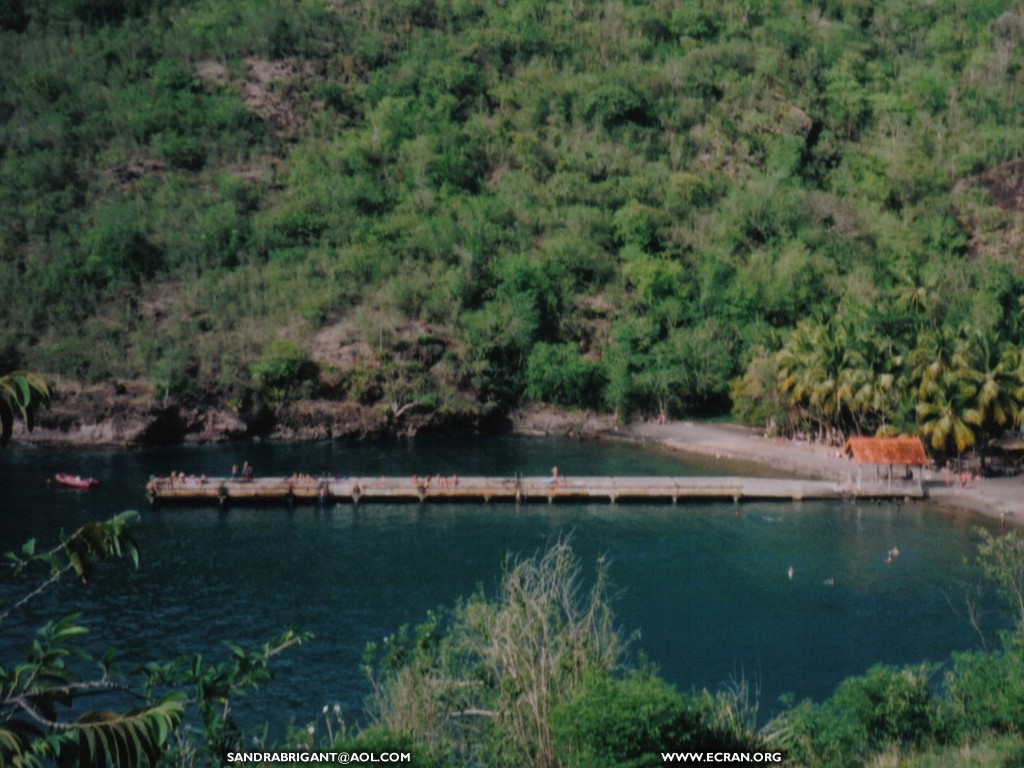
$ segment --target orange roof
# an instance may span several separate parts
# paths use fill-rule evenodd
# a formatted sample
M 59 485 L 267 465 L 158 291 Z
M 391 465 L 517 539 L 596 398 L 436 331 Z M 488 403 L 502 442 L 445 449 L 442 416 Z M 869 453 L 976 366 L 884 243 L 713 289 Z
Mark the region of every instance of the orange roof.
M 859 463 L 924 466 L 930 463 L 925 453 L 922 443 L 918 437 L 895 437 L 891 438 L 875 437 L 851 437 L 843 448 L 843 455 L 851 455 Z

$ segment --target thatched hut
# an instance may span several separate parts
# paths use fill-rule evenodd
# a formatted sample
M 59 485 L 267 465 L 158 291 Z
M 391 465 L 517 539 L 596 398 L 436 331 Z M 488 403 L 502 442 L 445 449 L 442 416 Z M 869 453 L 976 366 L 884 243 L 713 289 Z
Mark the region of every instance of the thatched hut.
M 918 437 L 899 436 L 901 437 L 850 437 L 843 448 L 843 454 L 851 457 L 858 463 L 858 487 L 860 486 L 862 466 L 866 464 L 872 464 L 878 467 L 887 467 L 887 481 L 891 487 L 894 466 L 905 467 L 908 478 L 912 473 L 910 468 L 927 466 L 931 463 L 926 454 L 923 445 Z

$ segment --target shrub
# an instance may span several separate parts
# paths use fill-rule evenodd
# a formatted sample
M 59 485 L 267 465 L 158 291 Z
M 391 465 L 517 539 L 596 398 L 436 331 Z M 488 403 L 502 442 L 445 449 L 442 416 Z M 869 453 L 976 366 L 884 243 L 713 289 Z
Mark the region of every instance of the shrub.
M 932 670 L 927 666 L 896 668 L 879 665 L 870 669 L 866 675 L 845 679 L 830 701 L 855 722 L 864 744 L 876 750 L 888 745 L 916 747 L 925 743 L 934 733 L 934 714 L 936 706 L 929 682 Z
M 526 393 L 529 398 L 555 404 L 586 407 L 598 403 L 603 387 L 601 369 L 595 364 L 585 359 L 573 343 L 551 344 L 542 342 L 535 345 L 527 360 L 527 377 Z
M 268 389 L 287 389 L 299 383 L 302 379 L 309 378 L 313 364 L 308 360 L 305 353 L 299 345 L 287 340 L 276 340 L 267 345 L 260 359 L 250 367 L 250 371 L 254 382 Z
M 705 700 L 680 695 L 673 687 L 659 678 L 642 673 L 620 680 L 605 676 L 593 677 L 585 681 L 575 696 L 552 711 L 551 718 L 553 735 L 565 765 L 583 768 L 613 765 L 661 766 L 661 750 L 680 750 L 693 748 L 700 744 L 704 727 L 710 713 Z
M 712 41 L 718 36 L 721 26 L 720 20 L 711 12 L 702 8 L 699 3 L 688 2 L 679 6 L 673 13 L 670 20 L 670 30 L 679 36 L 692 38 L 699 41 Z
M 434 612 L 415 632 L 407 629 L 385 640 L 383 657 L 372 667 L 374 726 L 410 736 L 432 752 L 452 754 L 450 765 L 557 766 L 557 746 L 551 729 L 551 712 L 579 691 L 584 680 L 605 677 L 622 660 L 623 642 L 614 628 L 606 597 L 604 571 L 599 570 L 596 584 L 589 590 L 583 585 L 580 565 L 568 544 L 560 542 L 532 559 L 507 563 L 497 598 L 488 601 L 481 592 L 459 604 L 447 620 Z M 367 648 L 368 665 L 379 655 L 377 647 Z
M 807 699 L 795 705 L 784 699 L 785 711 L 765 728 L 779 734 L 778 745 L 791 764 L 801 766 L 820 766 L 824 768 L 851 768 L 862 765 L 865 745 L 860 739 L 861 733 L 852 720 L 831 705 L 816 705 Z
M 964 653 L 953 656 L 953 669 L 946 674 L 944 682 L 945 697 L 939 714 L 944 741 L 954 742 L 991 733 L 1024 733 L 1024 686 L 1020 685 L 1024 677 L 1024 656 L 1018 651 L 1008 650 L 994 653 Z
M 152 277 L 162 265 L 163 255 L 160 249 L 151 242 L 140 226 L 141 213 L 134 204 L 114 204 L 102 210 L 97 221 L 87 232 L 83 241 L 85 256 L 83 271 L 89 281 L 101 287 L 109 287 L 127 284 L 137 284 L 146 278 Z
M 630 123 L 648 127 L 656 122 L 653 110 L 645 96 L 629 85 L 610 83 L 596 87 L 584 100 L 583 111 L 586 119 L 592 123 L 611 129 Z

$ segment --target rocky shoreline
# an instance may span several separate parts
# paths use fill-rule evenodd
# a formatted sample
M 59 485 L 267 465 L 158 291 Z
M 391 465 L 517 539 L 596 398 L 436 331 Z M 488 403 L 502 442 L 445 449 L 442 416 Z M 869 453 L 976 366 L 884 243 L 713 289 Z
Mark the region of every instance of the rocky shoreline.
M 611 414 L 537 407 L 519 410 L 505 416 L 483 420 L 474 414 L 444 414 L 433 411 L 409 411 L 396 421 L 380 408 L 346 401 L 306 400 L 242 415 L 219 400 L 179 403 L 159 403 L 146 385 L 118 382 L 87 387 L 57 382 L 52 407 L 39 413 L 34 431 L 28 432 L 19 421 L 14 428 L 17 443 L 88 448 L 193 445 L 263 439 L 282 442 L 395 439 L 420 434 L 512 433 L 527 435 L 556 435 L 584 441 L 600 439 L 625 439 L 656 446 L 735 474 L 832 480 L 846 480 L 853 471 L 849 460 L 836 455 L 836 449 L 794 441 L 766 439 L 755 430 L 732 424 L 715 424 L 680 421 L 658 424 L 643 421 L 621 426 Z M 924 481 L 931 501 L 945 508 L 979 513 L 1011 525 L 1024 525 L 1024 498 L 1019 477 L 979 480 L 966 487 L 946 487 L 935 471 L 925 470 Z
M 394 420 L 385 409 L 353 402 L 321 399 L 305 400 L 242 412 L 214 397 L 178 402 L 159 402 L 148 385 L 130 382 L 116 382 L 87 386 L 59 381 L 53 385 L 54 398 L 50 408 L 38 412 L 34 429 L 30 433 L 20 422 L 15 425 L 15 438 L 19 443 L 48 444 L 88 448 L 217 444 L 257 439 L 285 442 L 391 439 L 424 434 L 482 432 L 513 432 L 531 435 L 562 435 L 579 439 L 593 439 L 618 429 L 613 416 L 591 412 L 569 412 L 548 408 L 529 408 L 506 415 L 483 418 L 477 414 L 411 410 Z

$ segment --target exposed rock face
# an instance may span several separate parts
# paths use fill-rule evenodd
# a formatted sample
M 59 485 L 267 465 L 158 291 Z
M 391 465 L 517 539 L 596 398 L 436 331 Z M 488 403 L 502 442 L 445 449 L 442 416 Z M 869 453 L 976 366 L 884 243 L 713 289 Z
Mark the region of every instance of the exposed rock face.
M 147 385 L 134 382 L 105 384 L 88 387 L 58 381 L 53 387 L 55 397 L 51 408 L 38 413 L 35 430 L 28 433 L 19 422 L 15 428 L 18 441 L 86 446 L 147 446 L 216 443 L 259 437 L 282 441 L 311 441 L 341 439 L 369 439 L 413 435 L 426 431 L 472 431 L 480 427 L 476 417 L 469 414 L 444 414 L 433 411 L 409 411 L 396 421 L 383 409 L 352 402 L 321 399 L 300 401 L 241 415 L 213 397 L 190 403 L 158 402 Z
M 276 414 L 276 421 L 269 435 L 270 439 L 304 441 L 378 437 L 386 435 L 389 431 L 387 421 L 379 411 L 356 403 L 320 400 L 298 402 L 281 407 Z
M 27 433 L 19 424 L 16 428 L 17 440 L 25 442 L 57 442 L 75 445 L 122 445 L 151 443 L 146 433 L 158 434 L 166 429 L 160 425 L 167 421 L 167 415 L 161 415 L 148 386 L 118 382 L 87 387 L 62 381 L 52 383 L 53 401 L 51 409 L 38 412 L 35 430 Z
M 249 434 L 248 425 L 238 415 L 219 403 L 186 405 L 158 402 L 147 384 L 136 382 L 123 382 L 86 386 L 59 380 L 52 384 L 53 402 L 50 409 L 38 412 L 35 429 L 29 433 L 20 425 L 16 428 L 18 440 L 26 442 L 46 442 L 85 446 L 170 445 L 174 444 L 219 442 L 244 438 Z
M 570 437 L 580 439 L 589 439 L 618 429 L 614 415 L 588 411 L 566 411 L 554 408 L 547 408 L 538 406 L 517 411 L 511 415 L 511 427 L 517 433 L 537 436 L 542 435 L 553 435 Z
M 237 414 L 225 407 L 210 407 L 206 408 L 193 408 L 183 411 L 185 429 L 182 440 L 187 443 L 212 443 L 243 439 L 248 436 L 248 425 Z

